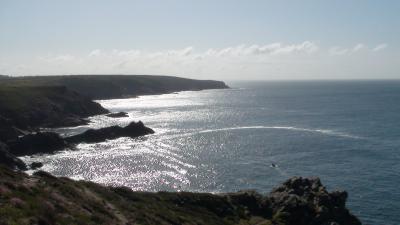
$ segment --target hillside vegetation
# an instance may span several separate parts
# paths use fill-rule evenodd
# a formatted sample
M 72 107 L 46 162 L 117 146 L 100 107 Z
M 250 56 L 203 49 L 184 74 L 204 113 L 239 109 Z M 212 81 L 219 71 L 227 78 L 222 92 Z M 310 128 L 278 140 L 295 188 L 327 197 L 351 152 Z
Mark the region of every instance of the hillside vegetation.
M 38 172 L 32 176 L 0 167 L 0 224 L 16 224 L 20 225 L 29 224 L 149 224 L 193 224 L 216 225 L 220 224 L 289 225 L 360 225 L 360 221 L 345 208 L 347 192 L 327 192 L 325 188 L 317 178 L 311 179 L 295 177 L 287 181 L 275 189 L 268 195 L 264 196 L 252 191 L 222 194 L 178 192 L 160 192 L 156 193 L 142 192 L 134 192 L 124 187 L 108 187 L 85 181 L 76 181 L 66 178 L 57 178 L 45 172 Z

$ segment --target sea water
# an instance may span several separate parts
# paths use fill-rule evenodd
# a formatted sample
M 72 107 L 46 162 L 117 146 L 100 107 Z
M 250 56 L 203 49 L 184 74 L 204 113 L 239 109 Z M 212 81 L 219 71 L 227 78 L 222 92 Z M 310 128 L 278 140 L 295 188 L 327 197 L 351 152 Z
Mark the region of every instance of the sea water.
M 87 180 L 115 186 L 125 185 L 135 190 L 160 191 L 230 192 L 245 189 L 253 189 L 266 194 L 275 186 L 293 176 L 318 176 L 329 190 L 339 189 L 349 191 L 348 208 L 366 224 L 378 225 L 396 225 L 400 224 L 400 89 L 400 81 L 271 81 L 267 82 L 230 82 L 231 89 L 193 91 L 125 99 L 101 100 L 97 102 L 113 112 L 124 111 L 130 113 L 128 118 L 92 117 L 90 125 L 56 130 L 64 136 L 79 133 L 89 128 L 98 128 L 113 125 L 126 125 L 131 121 L 141 121 L 155 130 L 155 134 L 135 139 L 123 138 L 92 144 L 81 144 L 53 155 L 40 155 L 24 158 L 27 162 L 39 161 L 44 163 L 43 169 L 55 175 Z

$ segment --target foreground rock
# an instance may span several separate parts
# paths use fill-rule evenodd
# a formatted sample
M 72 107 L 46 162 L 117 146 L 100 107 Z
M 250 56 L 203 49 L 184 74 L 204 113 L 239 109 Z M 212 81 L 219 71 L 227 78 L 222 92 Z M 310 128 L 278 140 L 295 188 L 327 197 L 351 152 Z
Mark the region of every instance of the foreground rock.
M 254 192 L 242 192 L 216 195 L 207 193 L 200 193 L 178 192 L 173 193 L 165 192 L 154 193 L 144 192 L 134 192 L 127 188 L 106 187 L 98 184 L 82 181 L 74 181 L 67 178 L 57 178 L 47 173 L 40 171 L 31 176 L 0 167 L 0 193 L 1 199 L 0 210 L 2 214 L 0 218 L 0 224 L 200 224 L 225 224 L 306 225 L 344 225 L 361 224 L 358 219 L 349 213 L 345 207 L 341 198 L 337 199 L 336 194 L 323 191 L 325 188 L 313 179 L 299 178 L 294 178 L 275 189 L 270 196 L 264 196 Z M 322 204 L 330 210 L 334 210 L 336 214 L 315 214 L 313 209 Z M 293 186 L 292 183 L 303 183 L 312 185 Z M 298 198 L 298 200 L 284 200 Z M 288 191 L 294 187 L 293 191 Z
M 10 148 L 10 152 L 17 156 L 31 155 L 39 153 L 53 153 L 56 151 L 61 150 L 67 146 L 67 144 L 62 137 L 60 137 L 57 133 L 47 132 L 37 132 L 39 133 L 29 134 L 21 137 L 16 140 L 8 142 Z
M 107 140 L 114 139 L 122 137 L 129 137 L 133 138 L 150 134 L 152 134 L 155 132 L 150 128 L 146 127 L 141 121 L 137 122 L 132 122 L 128 125 L 126 127 L 114 126 L 98 129 L 90 129 L 81 134 L 80 134 L 65 138 L 68 143 L 79 143 L 84 142 L 88 143 L 101 142 Z
M 24 170 L 28 169 L 27 168 L 26 164 L 20 159 L 18 158 L 14 155 L 9 152 L 9 149 L 7 145 L 1 142 L 0 143 L 0 165 L 3 165 L 11 169 Z
M 274 189 L 269 196 L 271 203 L 272 212 L 276 221 L 280 221 L 284 224 L 311 225 L 324 224 L 335 225 L 339 224 L 354 225 L 361 224 L 359 220 L 346 209 L 345 205 L 347 198 L 347 192 L 343 191 L 335 191 L 329 193 L 321 183 L 319 178 L 311 178 L 311 179 L 295 177 L 288 180 L 280 186 Z

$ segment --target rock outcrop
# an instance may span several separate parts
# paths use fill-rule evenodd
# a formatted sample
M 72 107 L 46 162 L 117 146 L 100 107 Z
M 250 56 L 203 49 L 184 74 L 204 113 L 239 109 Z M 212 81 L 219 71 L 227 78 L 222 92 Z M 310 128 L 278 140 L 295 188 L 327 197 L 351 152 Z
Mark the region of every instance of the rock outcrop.
M 334 225 L 342 224 L 351 225 L 357 225 L 361 224 L 359 220 L 347 210 L 345 205 L 347 198 L 347 192 L 341 191 L 328 192 L 324 186 L 321 183 L 319 178 L 307 178 L 295 177 L 288 180 L 278 187 L 272 190 L 269 196 L 272 212 L 275 221 L 283 224 L 294 225 L 317 225 L 321 224 Z
M 115 113 L 111 113 L 106 115 L 108 117 L 114 118 L 129 117 L 128 113 L 124 112 L 119 112 Z
M 42 167 L 43 165 L 43 163 L 39 162 L 34 162 L 30 164 L 30 169 L 35 170 Z
M 50 153 L 50 154 L 68 147 L 82 142 L 89 143 L 100 142 L 121 137 L 129 137 L 133 138 L 155 133 L 152 129 L 147 127 L 140 121 L 138 122 L 132 122 L 128 125 L 126 127 L 114 126 L 98 129 L 90 129 L 80 134 L 72 136 L 63 139 L 59 134 L 51 132 L 38 132 L 29 134 L 7 142 L 9 149 L 9 153 L 16 156 L 32 155 L 42 153 Z
M 344 205 L 345 197 L 334 192 L 330 193 L 316 179 L 298 178 L 293 178 L 272 191 L 270 195 L 265 196 L 252 191 L 223 194 L 195 193 L 185 192 L 160 192 L 156 193 L 144 192 L 135 192 L 125 187 L 107 187 L 90 182 L 76 181 L 66 178 L 57 178 L 45 172 L 40 171 L 31 176 L 0 167 L 0 193 L 1 199 L 0 210 L 1 214 L 0 224 L 164 224 L 190 224 L 207 225 L 211 224 L 222 225 L 226 224 L 283 225 L 361 225 L 360 221 L 348 212 Z M 323 207 L 332 212 L 322 215 L 315 207 Z
M 146 127 L 141 121 L 137 122 L 132 122 L 128 125 L 126 127 L 114 126 L 98 129 L 90 129 L 80 134 L 65 138 L 68 143 L 79 143 L 84 142 L 88 143 L 99 142 L 111 139 L 115 139 L 121 137 L 129 137 L 133 138 L 150 134 L 152 134 L 155 132 L 150 128 Z

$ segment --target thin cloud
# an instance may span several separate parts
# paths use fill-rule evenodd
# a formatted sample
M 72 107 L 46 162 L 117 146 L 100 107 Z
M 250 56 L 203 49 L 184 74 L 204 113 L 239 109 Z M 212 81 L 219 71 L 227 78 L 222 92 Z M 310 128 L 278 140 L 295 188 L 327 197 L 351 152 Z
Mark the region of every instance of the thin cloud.
M 281 43 L 275 43 L 264 45 L 241 45 L 234 47 L 229 47 L 221 49 L 210 49 L 205 52 L 205 55 L 220 56 L 225 56 L 223 57 L 231 56 L 236 57 L 240 56 L 257 55 L 285 55 L 299 53 L 306 53 L 308 54 L 313 53 L 319 50 L 319 47 L 314 43 L 310 41 L 306 41 L 298 44 L 289 44 L 285 45 Z
M 383 44 L 380 44 L 373 48 L 372 51 L 377 52 L 385 49 L 389 46 L 385 43 L 381 43 Z
M 101 50 L 99 49 L 97 49 L 92 51 L 87 55 L 90 57 L 96 57 L 101 55 Z
M 329 54 L 332 55 L 345 55 L 349 53 L 350 52 L 349 49 L 336 46 L 329 49 Z
M 361 43 L 360 43 L 356 45 L 355 45 L 352 50 L 354 52 L 360 51 L 361 50 L 367 47 L 363 44 Z
M 331 47 L 328 52 L 329 52 L 330 55 L 337 55 L 335 56 L 342 55 L 349 55 L 365 50 L 375 52 L 380 51 L 386 48 L 387 48 L 387 44 L 380 44 L 373 48 L 372 49 L 362 43 L 359 43 L 354 46 L 349 48 L 346 48 L 338 46 Z

